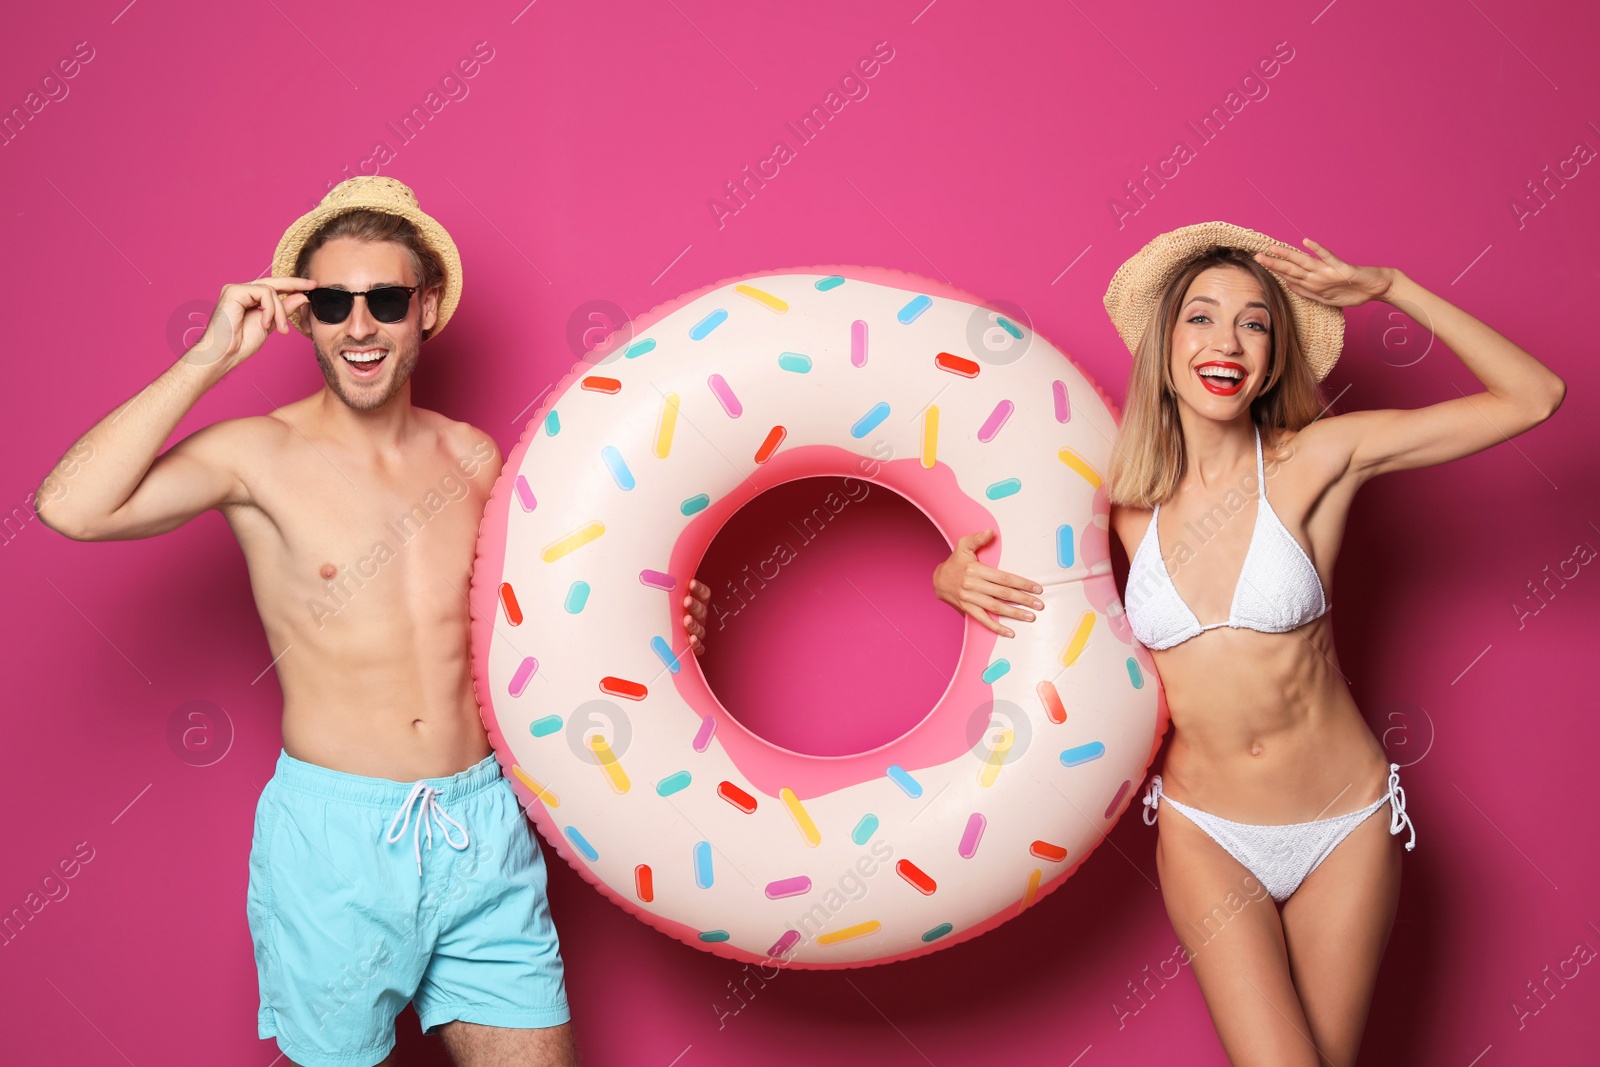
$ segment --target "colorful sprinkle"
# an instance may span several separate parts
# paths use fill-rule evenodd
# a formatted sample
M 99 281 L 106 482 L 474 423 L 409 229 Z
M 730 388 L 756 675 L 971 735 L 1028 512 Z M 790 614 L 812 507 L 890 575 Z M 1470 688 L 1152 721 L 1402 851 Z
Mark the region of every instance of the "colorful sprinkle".
M 609 394 L 615 394 L 619 392 L 621 387 L 621 382 L 617 379 L 601 376 L 586 376 L 580 381 L 581 388 L 588 391 L 594 391 Z
M 1069 748 L 1061 752 L 1060 760 L 1063 765 L 1068 767 L 1077 766 L 1098 759 L 1104 755 L 1105 747 L 1101 741 L 1096 741 Z
M 657 342 L 651 338 L 645 338 L 631 344 L 624 351 L 624 358 L 632 359 L 654 350 Z
M 1009 672 L 1010 664 L 1007 659 L 1001 658 L 988 665 L 980 677 L 985 684 L 991 684 Z
M 736 293 L 746 296 L 777 314 L 784 314 L 789 308 L 788 303 L 780 298 L 766 292 L 745 284 L 740 284 L 733 287 Z
M 680 512 L 686 516 L 691 516 L 705 509 L 710 504 L 710 498 L 708 494 L 702 493 L 685 499 L 680 505 Z
M 898 765 L 892 765 L 886 770 L 886 775 L 905 792 L 908 797 L 915 799 L 921 796 L 924 788 L 911 775 Z
M 591 862 L 598 860 L 599 855 L 597 851 L 575 827 L 568 825 L 564 829 L 565 834 L 584 857 Z
M 1035 840 L 1030 846 L 1030 853 L 1036 857 L 1051 862 L 1062 862 L 1067 856 L 1068 852 L 1067 848 L 1041 840 Z
M 866 321 L 858 319 L 853 321 L 851 328 L 851 364 L 857 368 L 866 366 L 868 356 L 867 342 L 868 338 L 868 327 Z
M 1023 910 L 1030 906 L 1036 897 L 1043 873 L 1041 869 L 1035 868 L 1030 873 L 1028 879 L 1024 897 L 1019 910 Z
M 670 392 L 663 394 L 653 446 L 653 453 L 657 458 L 666 459 L 671 449 L 680 403 L 678 395 Z
M 713 930 L 705 931 L 698 934 L 698 939 L 703 942 L 711 943 L 728 941 L 731 936 L 727 930 Z
M 742 789 L 728 781 L 724 780 L 718 784 L 717 793 L 719 797 L 746 814 L 752 814 L 757 808 L 757 800 Z
M 778 899 L 801 895 L 809 891 L 813 884 L 808 876 L 800 875 L 771 882 L 765 887 L 765 894 L 770 899 Z
M 1115 811 L 1127 795 L 1132 786 L 1131 780 L 1124 780 L 1120 786 L 1103 814 L 1103 818 L 1110 819 Z
M 1095 615 L 1092 610 L 1083 612 L 1073 633 L 1064 647 L 1060 659 L 1063 667 L 1072 667 L 1085 647 L 1094 626 Z
M 560 715 L 553 714 L 544 716 L 530 723 L 530 733 L 536 737 L 548 736 L 561 730 L 564 721 Z
M 530 485 L 524 476 L 520 474 L 515 478 L 513 485 L 515 494 L 520 504 L 525 512 L 533 512 L 536 507 L 536 500 Z
M 936 355 L 935 363 L 938 368 L 967 378 L 974 378 L 979 374 L 980 366 L 975 361 L 946 352 L 940 352 Z
M 958 849 L 959 855 L 965 859 L 972 859 L 976 854 L 986 826 L 986 818 L 982 813 L 975 812 L 970 815 L 959 844 Z
M 547 436 L 554 436 L 558 434 L 560 430 L 560 421 L 558 412 L 552 409 L 546 416 L 544 423 L 544 428 Z
M 921 935 L 921 940 L 926 943 L 935 941 L 947 935 L 953 931 L 953 925 L 947 922 L 932 928 Z
M 553 562 L 601 536 L 605 530 L 604 524 L 596 520 L 592 520 L 545 546 L 541 551 L 541 559 L 547 562 Z
M 642 700 L 647 694 L 647 688 L 644 684 L 612 676 L 605 676 L 599 682 L 599 689 L 606 694 L 633 700 Z
M 875 919 L 820 935 L 815 939 L 819 945 L 829 945 L 870 935 L 881 929 L 881 923 Z
M 869 813 L 862 816 L 850 834 L 853 843 L 859 846 L 865 845 L 869 841 L 880 825 L 880 820 L 875 814 Z
M 900 877 L 924 895 L 932 895 L 937 889 L 937 882 L 909 860 L 901 858 L 896 865 L 896 870 Z
M 989 788 L 993 786 L 1015 740 L 1015 732 L 1010 729 L 1002 729 L 995 738 L 984 762 L 979 771 L 978 779 L 982 788 Z
M 513 764 L 512 769 L 513 773 L 535 797 L 547 806 L 553 808 L 559 806 L 560 802 L 558 796 L 529 776 L 520 766 Z
M 1050 721 L 1057 724 L 1064 724 L 1067 720 L 1067 712 L 1063 702 L 1056 688 L 1052 682 L 1047 680 L 1039 683 L 1036 690 Z
M 700 752 L 706 751 L 715 732 L 716 723 L 714 716 L 706 715 L 696 733 L 692 745 L 695 751 Z
M 1143 677 L 1141 669 L 1135 658 L 1130 656 L 1126 661 L 1130 682 L 1135 689 L 1142 689 L 1143 685 Z
M 996 482 L 988 486 L 985 491 L 986 496 L 992 500 L 996 500 L 1011 496 L 1020 491 L 1021 485 L 1020 479 L 1013 477 Z
M 729 317 L 727 311 L 719 308 L 713 311 L 693 326 L 689 332 L 689 338 L 697 341 L 703 339 Z
M 670 574 L 647 568 L 640 571 L 639 576 L 640 582 L 647 586 L 667 591 L 672 590 L 675 586 L 675 580 Z
M 1023 334 L 1021 329 L 1004 317 L 997 314 L 994 319 L 1002 328 L 1014 338 L 1019 340 L 1023 338 Z
M 502 583 L 499 588 L 500 598 L 508 621 L 512 626 L 520 625 L 523 620 L 523 615 L 513 589 L 509 583 Z
M 939 413 L 937 405 L 930 403 L 924 413 L 920 460 L 921 466 L 925 469 L 932 469 L 937 461 L 937 452 Z
M 712 863 L 712 851 L 709 841 L 702 840 L 693 845 L 693 862 L 696 883 L 699 888 L 710 889 L 714 883 L 714 875 Z
M 1056 534 L 1056 555 L 1058 565 L 1063 568 L 1069 568 L 1073 566 L 1075 558 L 1073 535 L 1073 527 L 1069 524 L 1064 524 L 1057 527 Z
M 1087 481 L 1092 488 L 1098 489 L 1102 483 L 1102 477 L 1087 460 L 1074 450 L 1068 447 L 1062 447 L 1058 453 L 1058 457 L 1061 461 Z
M 820 842 L 820 833 L 814 822 L 793 790 L 788 787 L 781 787 L 780 796 L 795 824 L 809 847 L 817 847 Z
M 587 582 L 579 580 L 573 582 L 568 591 L 564 603 L 564 610 L 571 614 L 577 614 L 583 611 L 590 593 L 591 587 Z
M 606 445 L 601 450 L 601 456 L 613 479 L 619 488 L 625 491 L 632 490 L 635 486 L 635 480 L 620 453 L 614 446 Z
M 759 464 L 767 461 L 774 453 L 786 436 L 786 428 L 781 425 L 775 425 L 768 433 L 754 455 L 754 461 Z
M 987 443 L 993 440 L 1014 411 L 1015 405 L 1011 400 L 1005 399 L 1000 401 L 979 429 L 978 438 L 981 443 Z
M 713 372 L 708 378 L 708 384 L 717 399 L 727 414 L 733 418 L 738 418 L 742 413 L 742 405 L 722 375 Z
M 853 425 L 850 432 L 853 438 L 860 439 L 884 421 L 890 413 L 890 404 L 880 401 L 875 405 Z
M 769 958 L 781 958 L 800 941 L 801 935 L 797 930 L 789 929 L 773 944 L 768 953 Z
M 1056 379 L 1052 384 L 1055 418 L 1060 423 L 1067 423 L 1071 416 L 1068 392 L 1065 383 Z
M 812 361 L 810 357 L 804 354 L 789 352 L 784 352 L 779 355 L 778 362 L 780 369 L 797 373 L 808 373 L 812 368 Z
M 627 793 L 631 787 L 631 781 L 622 766 L 616 754 L 603 736 L 598 734 L 590 736 L 588 746 L 595 756 L 611 788 L 619 795 Z
M 671 673 L 675 674 L 680 672 L 680 662 L 667 641 L 661 635 L 653 635 L 650 641 L 650 646 L 654 652 Z
M 523 659 L 513 674 L 508 687 L 509 694 L 513 697 L 520 696 L 538 669 L 538 661 L 532 656 Z
M 640 900 L 647 903 L 652 902 L 654 898 L 653 881 L 653 872 L 648 865 L 640 864 L 635 867 L 635 880 L 636 894 Z
M 666 776 L 657 782 L 655 788 L 658 795 L 665 797 L 676 793 L 688 787 L 691 783 L 692 778 L 690 773 L 686 770 L 680 770 Z
M 845 279 L 841 276 L 834 275 L 817 280 L 814 284 L 815 288 L 820 291 L 828 291 L 844 283 Z
M 925 295 L 918 295 L 898 311 L 897 318 L 903 324 L 909 324 L 913 322 L 931 306 L 931 298 Z

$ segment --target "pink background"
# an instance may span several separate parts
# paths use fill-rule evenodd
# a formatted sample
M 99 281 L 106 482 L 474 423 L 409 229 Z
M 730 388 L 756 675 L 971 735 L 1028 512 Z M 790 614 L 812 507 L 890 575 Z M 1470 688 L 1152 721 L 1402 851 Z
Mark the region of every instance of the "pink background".
M 279 696 L 240 554 L 215 513 L 155 541 L 80 546 L 31 521 L 29 495 L 77 434 L 168 366 L 222 284 L 260 275 L 283 228 L 385 141 L 395 155 L 380 170 L 410 183 L 462 247 L 466 297 L 448 332 L 424 349 L 415 399 L 514 442 L 527 409 L 573 362 L 568 321 L 603 300 L 634 314 L 720 277 L 818 261 L 898 266 L 1013 304 L 1121 402 L 1129 359 L 1099 304 L 1114 267 L 1157 231 L 1219 217 L 1295 241 L 1308 233 L 1350 260 L 1395 265 L 1515 338 L 1568 381 L 1566 407 L 1534 432 L 1451 466 L 1391 475 L 1369 486 L 1353 512 L 1333 592 L 1342 663 L 1356 698 L 1404 773 L 1419 836 L 1368 1024 L 1364 1062 L 1449 1065 L 1569 1062 L 1590 1056 L 1600 978 L 1589 966 L 1536 1001 L 1527 986 L 1599 938 L 1600 867 L 1577 779 L 1590 775 L 1600 578 L 1578 562 L 1600 546 L 1592 344 L 1578 310 L 1594 305 L 1600 174 L 1568 161 L 1579 141 L 1600 149 L 1593 6 L 1482 1 L 1423 9 L 1361 0 L 1198 8 L 1194 4 L 732 3 L 715 0 L 500 4 L 350 6 L 291 0 L 244 6 L 108 2 L 27 8 L 0 35 L 0 109 L 19 108 L 81 40 L 94 54 L 0 150 L 0 237 L 10 329 L 0 465 L 7 728 L 0 764 L 9 810 L 0 910 L 17 908 L 75 848 L 93 857 L 0 953 L 0 1058 L 9 1064 L 270 1064 L 278 1049 L 255 1038 L 256 981 L 244 908 L 251 816 L 279 748 Z M 992 934 L 925 959 L 866 971 L 783 974 L 740 1006 L 727 987 L 741 969 L 647 930 L 553 861 L 550 886 L 581 1050 L 590 1064 L 875 1063 L 1225 1063 L 1196 985 L 1186 973 L 1140 1004 L 1126 985 L 1171 956 L 1176 941 L 1155 886 L 1154 833 L 1131 815 L 1065 888 Z M 767 648 L 831 626 L 916 688 L 953 645 L 926 584 L 939 544 L 880 568 L 878 544 L 925 536 L 919 516 L 873 509 L 773 607 L 754 614 L 740 640 Z M 1326 384 L 1336 410 L 1427 405 L 1480 388 L 1453 354 L 1366 308 L 1352 312 L 1346 354 Z M 202 401 L 178 432 L 290 401 L 321 385 L 308 344 L 279 337 Z M 882 40 L 895 54 L 811 144 L 787 129 Z M 408 144 L 389 128 L 483 40 L 494 55 Z M 1284 40 L 1294 54 L 1209 144 L 1189 129 Z M 782 137 L 796 156 L 721 227 L 706 202 Z M 208 701 L 214 763 L 185 762 L 168 728 L 188 701 Z M 1183 138 L 1195 157 L 1119 218 L 1109 202 Z M 409 1010 L 399 1022 L 402 1063 L 446 1062 Z M 908 636 L 845 596 L 861 568 L 875 572 L 872 599 Z M 1525 187 L 1549 166 L 1568 176 L 1537 202 Z M 793 718 L 815 705 L 798 692 L 772 714 Z

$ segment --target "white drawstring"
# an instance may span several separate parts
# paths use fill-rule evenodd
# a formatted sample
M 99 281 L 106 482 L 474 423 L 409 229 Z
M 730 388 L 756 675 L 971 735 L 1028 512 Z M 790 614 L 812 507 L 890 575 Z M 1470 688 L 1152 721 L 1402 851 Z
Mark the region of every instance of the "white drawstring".
M 1146 825 L 1156 825 L 1156 812 L 1161 794 L 1161 775 L 1156 775 L 1152 777 L 1148 793 L 1141 799 L 1146 810 L 1141 814 Z
M 427 824 L 428 846 L 432 850 L 432 824 L 430 817 L 439 824 L 442 835 L 451 847 L 461 850 L 468 848 L 469 838 L 466 830 L 443 809 L 438 800 L 439 791 L 420 780 L 414 784 L 410 793 L 399 809 L 395 813 L 386 840 L 392 843 L 399 840 L 410 823 L 413 806 L 420 796 L 423 805 L 414 829 L 414 843 L 419 877 L 422 873 L 421 850 L 421 836 L 425 822 Z M 464 840 L 458 845 L 454 842 L 444 824 L 447 821 L 461 831 Z M 397 828 L 395 823 L 400 823 L 403 814 L 406 821 Z
M 1390 831 L 1391 835 L 1396 834 L 1403 828 L 1410 828 L 1410 838 L 1405 847 L 1409 851 L 1414 850 L 1416 835 L 1414 825 L 1405 809 L 1405 797 L 1403 788 L 1399 785 L 1398 764 L 1391 763 L 1388 783 L 1391 812 Z

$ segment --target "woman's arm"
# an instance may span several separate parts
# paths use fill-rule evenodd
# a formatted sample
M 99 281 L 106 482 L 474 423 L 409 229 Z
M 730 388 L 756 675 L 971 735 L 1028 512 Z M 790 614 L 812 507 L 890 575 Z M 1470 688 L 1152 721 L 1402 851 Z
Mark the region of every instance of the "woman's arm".
M 1286 247 L 1282 254 L 1260 253 L 1257 260 L 1280 275 L 1295 292 L 1333 306 L 1354 306 L 1374 298 L 1398 307 L 1434 333 L 1486 387 L 1480 392 L 1416 409 L 1382 409 L 1355 412 L 1316 422 L 1316 436 L 1345 457 L 1345 469 L 1360 481 L 1391 471 L 1437 465 L 1470 455 L 1522 433 L 1553 415 L 1566 394 L 1563 380 L 1526 351 L 1478 319 L 1421 286 L 1398 269 L 1349 265 L 1309 238 L 1306 242 L 1320 258 Z

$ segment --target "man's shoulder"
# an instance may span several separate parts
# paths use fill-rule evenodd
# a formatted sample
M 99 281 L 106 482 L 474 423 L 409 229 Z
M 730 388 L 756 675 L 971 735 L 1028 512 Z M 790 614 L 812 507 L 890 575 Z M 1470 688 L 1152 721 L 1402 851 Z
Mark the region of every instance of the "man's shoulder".
M 480 471 L 487 469 L 496 476 L 503 458 L 493 437 L 487 432 L 467 422 L 453 419 L 428 409 L 416 408 L 417 412 L 439 436 L 449 453 L 454 456 L 467 477 L 476 477 Z

